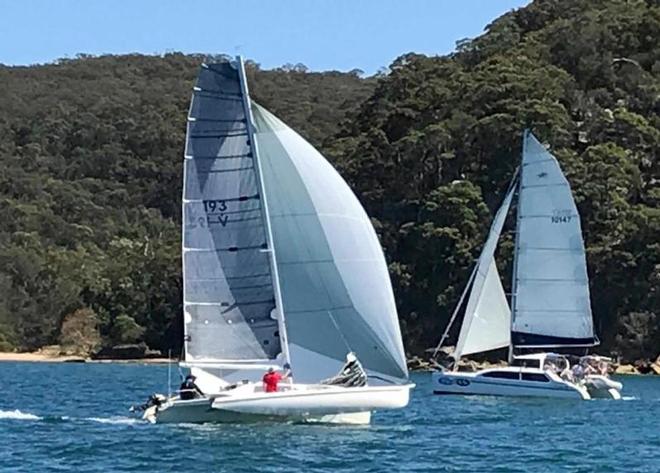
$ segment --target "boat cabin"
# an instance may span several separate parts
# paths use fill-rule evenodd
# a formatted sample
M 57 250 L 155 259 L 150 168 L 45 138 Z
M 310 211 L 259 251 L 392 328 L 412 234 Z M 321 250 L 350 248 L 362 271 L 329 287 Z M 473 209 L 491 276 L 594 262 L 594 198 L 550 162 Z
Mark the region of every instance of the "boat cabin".
M 533 368 L 542 370 L 549 369 L 561 372 L 561 371 L 570 367 L 570 363 L 567 357 L 563 355 L 554 353 L 535 353 L 525 355 L 515 356 L 511 362 L 511 366 L 520 367 Z

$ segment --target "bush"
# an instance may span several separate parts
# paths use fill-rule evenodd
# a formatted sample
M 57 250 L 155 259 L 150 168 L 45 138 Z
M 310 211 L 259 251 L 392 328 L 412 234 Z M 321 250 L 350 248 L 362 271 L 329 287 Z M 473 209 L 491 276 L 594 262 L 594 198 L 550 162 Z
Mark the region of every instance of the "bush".
M 140 340 L 145 331 L 145 328 L 141 326 L 130 316 L 125 314 L 120 314 L 114 321 L 112 332 L 112 339 L 115 344 L 127 344 L 134 343 Z

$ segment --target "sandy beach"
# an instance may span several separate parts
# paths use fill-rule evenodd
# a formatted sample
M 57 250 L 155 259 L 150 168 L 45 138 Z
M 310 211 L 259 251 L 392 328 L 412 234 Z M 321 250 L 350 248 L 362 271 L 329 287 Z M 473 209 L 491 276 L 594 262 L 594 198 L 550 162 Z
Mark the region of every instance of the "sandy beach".
M 0 362 L 81 362 L 104 363 L 142 363 L 151 364 L 168 363 L 168 358 L 124 359 L 92 359 L 75 356 L 52 355 L 47 353 L 39 352 L 25 352 L 21 353 L 13 352 L 0 352 Z M 171 361 L 176 362 L 176 360 Z

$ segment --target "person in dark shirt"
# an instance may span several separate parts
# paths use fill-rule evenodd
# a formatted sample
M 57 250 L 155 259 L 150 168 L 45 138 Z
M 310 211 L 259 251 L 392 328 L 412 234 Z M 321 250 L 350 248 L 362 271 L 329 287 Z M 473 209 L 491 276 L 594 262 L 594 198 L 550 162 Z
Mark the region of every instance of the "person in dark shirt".
M 180 386 L 179 391 L 180 398 L 183 400 L 188 400 L 193 399 L 204 396 L 204 393 L 200 389 L 195 383 L 196 378 L 193 374 L 188 374 Z

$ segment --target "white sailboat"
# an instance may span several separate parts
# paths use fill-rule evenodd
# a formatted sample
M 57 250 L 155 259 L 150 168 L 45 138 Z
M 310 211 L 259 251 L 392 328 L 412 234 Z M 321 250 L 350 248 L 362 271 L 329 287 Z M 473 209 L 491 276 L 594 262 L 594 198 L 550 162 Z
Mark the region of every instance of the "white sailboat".
M 180 365 L 191 370 L 203 395 L 186 401 L 178 396 L 154 398 L 143 417 L 154 422 L 230 422 L 259 419 L 353 423 L 369 423 L 371 411 L 405 407 L 409 399 L 410 385 L 391 284 L 381 246 L 366 213 L 346 183 L 317 150 L 275 116 L 250 100 L 243 63 L 240 57 L 234 62 L 202 65 L 193 94 L 188 121 L 184 168 L 183 210 L 184 360 Z M 293 377 L 280 383 L 278 392 L 265 392 L 260 379 L 267 368 L 280 369 L 291 366 Z M 367 382 L 347 383 L 334 376 L 342 370 L 348 353 L 354 353 L 359 361 L 351 364 Z
M 607 360 L 601 357 L 583 357 L 572 370 L 567 356 L 543 352 L 515 356 L 516 351 L 526 351 L 596 346 L 598 341 L 594 334 L 585 253 L 579 216 L 570 187 L 556 159 L 528 130 L 523 135 L 522 163 L 494 219 L 487 239 L 464 292 L 441 339 L 438 349 L 445 341 L 465 296 L 470 291 L 458 340 L 453 355 L 454 369 L 434 372 L 432 376 L 435 394 L 465 394 L 556 397 L 587 399 L 595 397 L 620 398 L 621 383 L 610 380 L 602 366 Z M 511 308 L 507 301 L 496 266 L 495 251 L 510 205 L 517 194 L 517 211 Z M 509 366 L 489 369 L 471 373 L 458 371 L 458 362 L 462 356 L 488 351 L 509 346 Z M 601 364 L 599 371 L 593 367 L 594 363 Z

